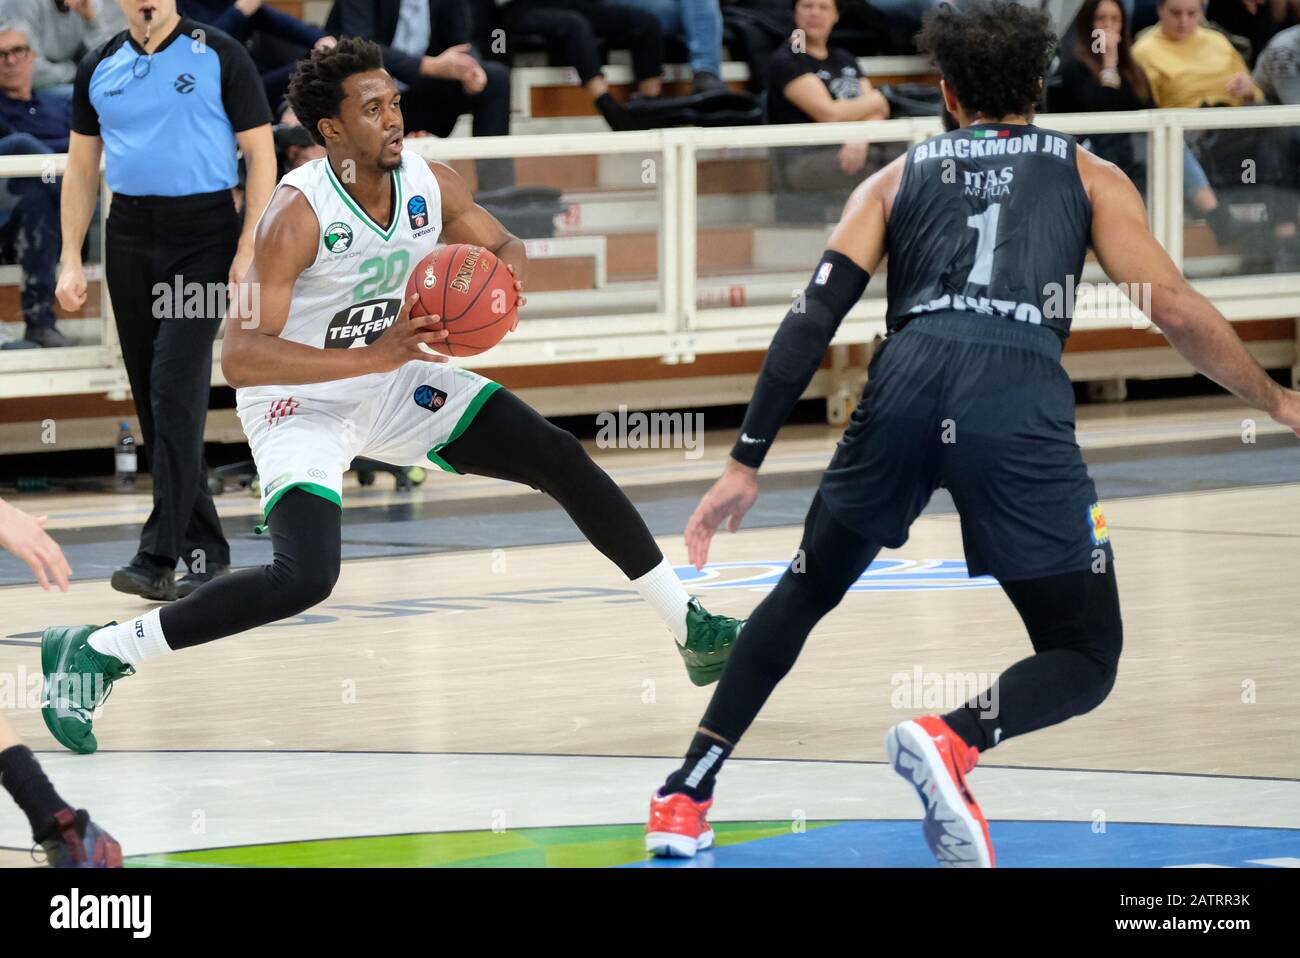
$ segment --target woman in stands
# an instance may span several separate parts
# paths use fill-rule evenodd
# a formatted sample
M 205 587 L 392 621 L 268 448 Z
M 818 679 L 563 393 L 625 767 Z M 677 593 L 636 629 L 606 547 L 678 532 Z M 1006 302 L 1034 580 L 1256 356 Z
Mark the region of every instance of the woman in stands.
M 838 20 L 837 0 L 797 0 L 794 9 L 795 30 L 788 42 L 776 51 L 769 62 L 767 80 L 767 118 L 772 124 L 877 120 L 889 118 L 889 106 L 884 96 L 873 88 L 850 51 L 829 45 L 830 34 Z M 866 175 L 868 143 L 858 143 L 782 150 L 778 154 L 786 188 L 801 191 L 852 190 Z
M 1051 112 L 1092 112 L 1144 110 L 1155 106 L 1148 77 L 1134 55 L 1127 10 L 1116 0 L 1086 0 L 1075 22 L 1075 42 L 1060 70 L 1060 83 L 1049 90 L 1047 103 Z M 1184 196 L 1208 223 L 1221 247 L 1230 244 L 1241 232 L 1216 195 L 1194 154 L 1184 147 Z M 1098 155 L 1120 167 L 1144 194 L 1146 172 L 1145 149 L 1136 145 L 1134 134 L 1092 134 L 1084 144 Z
M 1158 0 L 1158 24 L 1134 42 L 1132 56 L 1145 72 L 1156 106 L 1163 108 L 1192 108 L 1264 104 L 1265 96 L 1252 79 L 1246 63 L 1225 34 L 1203 23 L 1204 0 Z M 1226 190 L 1249 182 L 1248 198 L 1259 198 L 1268 210 L 1271 238 L 1272 270 L 1288 272 L 1300 268 L 1300 250 L 1297 246 L 1297 182 L 1291 141 L 1284 131 L 1244 128 L 1227 131 L 1200 131 L 1190 136 L 1196 156 L 1208 172 L 1207 190 L 1211 182 Z M 1252 272 L 1270 268 L 1266 263 L 1243 266 L 1243 271 Z M 1255 174 L 1248 182 L 1242 178 L 1247 160 Z M 1251 258 L 1264 255 L 1258 250 Z

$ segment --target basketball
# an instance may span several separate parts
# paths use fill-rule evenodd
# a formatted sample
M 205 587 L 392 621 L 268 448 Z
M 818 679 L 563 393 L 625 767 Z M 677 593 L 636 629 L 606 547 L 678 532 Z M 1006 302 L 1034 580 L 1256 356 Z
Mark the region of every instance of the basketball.
M 419 295 L 411 311 L 411 317 L 437 315 L 449 334 L 446 340 L 430 346 L 445 355 L 461 357 L 478 354 L 497 344 L 517 323 L 517 295 L 514 276 L 495 254 L 479 245 L 453 244 L 439 248 L 422 259 L 416 266 L 407 282 L 406 296 Z

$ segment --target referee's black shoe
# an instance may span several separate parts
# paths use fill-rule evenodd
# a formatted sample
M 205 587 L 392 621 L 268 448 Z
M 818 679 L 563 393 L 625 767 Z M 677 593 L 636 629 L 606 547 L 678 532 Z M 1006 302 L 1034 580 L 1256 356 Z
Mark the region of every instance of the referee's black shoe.
M 204 584 L 217 577 L 225 575 L 231 571 L 229 565 L 210 565 L 205 572 L 188 572 L 175 582 L 176 598 L 184 598 Z
M 174 601 L 178 596 L 174 568 L 163 567 L 137 556 L 131 563 L 115 571 L 110 580 L 111 587 L 117 591 L 159 601 Z

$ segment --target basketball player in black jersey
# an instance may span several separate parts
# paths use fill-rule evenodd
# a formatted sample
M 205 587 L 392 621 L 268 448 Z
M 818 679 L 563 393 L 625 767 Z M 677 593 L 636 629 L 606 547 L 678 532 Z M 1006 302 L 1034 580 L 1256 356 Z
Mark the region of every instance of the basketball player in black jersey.
M 888 254 L 887 338 L 870 361 L 868 386 L 820 484 L 802 535 L 803 572 L 787 571 L 748 621 L 682 764 L 653 798 L 646 846 L 654 854 L 690 856 L 713 841 L 706 817 L 717 772 L 781 678 L 791 669 L 812 627 L 834 607 L 882 548 L 897 548 L 938 485 L 948 488 L 958 509 L 970 576 L 995 575 L 1025 622 L 1035 653 L 1002 673 L 994 689 L 948 714 L 901 722 L 885 738 L 890 763 L 922 796 L 925 839 L 941 864 L 990 867 L 995 863 L 986 823 L 965 781 L 981 753 L 1007 739 L 1081 715 L 1103 702 L 1114 682 L 1123 638 L 1115 569 L 1104 519 L 1074 436 L 1073 391 L 1059 358 L 1070 327 L 1070 298 L 1090 245 L 1111 281 L 1149 289 L 1150 318 L 1195 368 L 1289 428 L 1300 429 L 1300 394 L 1279 386 L 1259 367 L 1215 307 L 1192 289 L 1150 233 L 1140 195 L 1119 169 L 1076 146 L 1072 137 L 1032 125 L 1032 112 L 1056 38 L 1046 16 L 1009 0 L 968 0 L 931 12 L 917 40 L 941 72 L 944 102 L 960 127 L 916 146 L 855 190 L 803 297 L 775 334 L 729 463 L 689 521 L 685 538 L 692 563 L 702 568 L 712 536 L 725 519 L 733 531 L 758 497 L 756 471 L 779 428 L 810 381 L 838 325 Z

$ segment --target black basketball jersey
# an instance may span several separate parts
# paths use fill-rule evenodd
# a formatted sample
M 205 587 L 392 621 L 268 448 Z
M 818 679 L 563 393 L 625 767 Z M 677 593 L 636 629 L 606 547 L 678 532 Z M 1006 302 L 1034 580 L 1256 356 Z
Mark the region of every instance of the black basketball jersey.
M 894 333 L 918 314 L 959 311 L 1000 316 L 1052 328 L 1064 340 L 1069 334 L 1076 288 L 1089 244 L 1092 210 L 1079 175 L 1074 137 L 1031 125 L 997 124 L 957 129 L 910 148 L 887 227 L 888 277 L 887 329 Z

